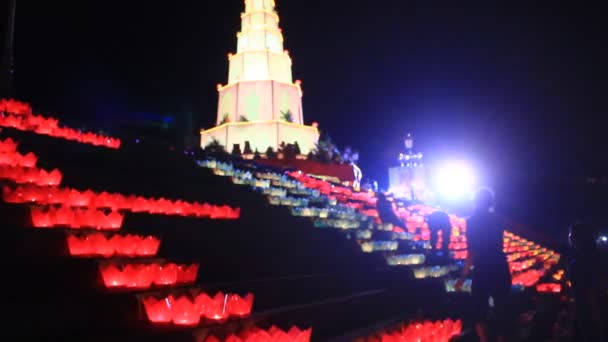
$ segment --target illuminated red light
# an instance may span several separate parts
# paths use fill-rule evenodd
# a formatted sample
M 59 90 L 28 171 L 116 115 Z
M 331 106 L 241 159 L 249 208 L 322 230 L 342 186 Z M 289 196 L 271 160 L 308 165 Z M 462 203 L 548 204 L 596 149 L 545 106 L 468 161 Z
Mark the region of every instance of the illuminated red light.
M 245 316 L 250 314 L 252 309 L 254 298 L 253 294 L 249 293 L 245 297 L 241 297 L 237 294 L 233 294 L 229 295 L 226 303 L 227 309 L 226 309 L 230 314 L 238 316 Z
M 30 105 L 26 103 L 14 100 L 15 99 L 0 99 L 0 112 L 4 112 L 11 113 L 17 115 L 32 115 L 32 110 Z
M 442 342 L 451 340 L 450 338 L 461 333 L 462 329 L 462 322 L 459 320 L 455 322 L 449 319 L 449 320 L 433 322 L 427 321 L 420 323 L 409 324 L 409 325 L 400 327 L 393 331 L 382 331 L 365 339 L 367 341 L 440 341 Z
M 7 179 L 19 184 L 34 184 L 42 186 L 56 186 L 61 182 L 62 176 L 58 170 L 54 170 L 50 172 L 34 167 L 32 168 L 28 168 L 20 166 L 16 166 L 0 165 L 0 179 Z
M 227 319 L 230 315 L 240 317 L 245 316 L 250 314 L 253 303 L 253 295 L 249 294 L 242 298 L 240 296 L 230 294 L 226 295 L 221 292 L 212 297 L 205 293 L 200 293 L 193 297 L 183 295 L 176 298 L 172 295 L 162 299 L 151 297 L 144 298 L 143 303 L 149 320 L 154 323 L 167 323 L 172 322 L 177 325 L 196 325 L 203 318 L 216 321 L 221 321 Z
M 453 258 L 457 260 L 463 260 L 467 258 L 467 254 L 468 254 L 467 250 L 463 250 L 465 251 L 454 251 L 453 254 Z
M 184 295 L 175 299 L 171 296 L 169 296 L 169 301 L 172 306 L 171 310 L 172 320 L 174 324 L 179 325 L 197 325 L 200 321 L 201 317 L 194 301 Z
M 94 209 L 73 209 L 66 207 L 61 207 L 58 209 L 52 207 L 47 210 L 36 208 L 31 208 L 31 217 L 33 226 L 39 228 L 59 227 L 66 226 L 74 229 L 87 228 L 92 228 L 100 230 L 117 230 L 121 227 L 124 216 L 117 212 L 111 212 L 107 215 L 102 211 Z
M 30 184 L 18 187 L 13 191 L 6 187 L 3 192 L 5 201 L 12 203 L 61 204 L 68 207 L 95 208 L 108 208 L 112 210 L 112 214 L 107 219 L 114 228 L 118 228 L 119 217 L 116 210 L 129 210 L 135 212 L 145 212 L 153 214 L 188 216 L 216 219 L 238 219 L 240 215 L 240 208 L 232 208 L 228 206 L 214 206 L 204 203 L 193 202 L 191 203 L 180 200 L 174 202 L 166 199 L 149 199 L 141 197 L 125 196 L 120 194 L 103 192 L 98 194 L 90 190 L 80 191 L 69 188 L 43 187 Z M 0 177 L 2 170 L 0 166 Z
M 162 265 L 158 263 L 142 264 L 134 263 L 130 263 L 120 266 L 110 263 L 100 264 L 99 268 L 104 284 L 108 288 L 132 288 L 145 289 L 150 288 L 153 284 L 159 286 L 167 286 L 179 284 L 186 284 L 193 283 L 196 278 L 196 273 L 192 273 L 192 269 L 198 271 L 198 265 L 184 266 L 178 267 L 176 264 L 172 263 Z M 186 270 L 191 270 L 190 273 L 184 271 L 180 271 L 180 268 Z
M 512 284 L 515 285 L 522 285 L 526 287 L 528 287 L 532 286 L 539 281 L 539 280 L 542 275 L 538 270 L 529 270 L 524 272 L 514 275 L 512 279 Z
M 194 264 L 190 265 L 178 265 L 177 268 L 177 282 L 180 283 L 191 283 L 195 282 L 198 274 L 199 266 L 198 264 Z
M 295 326 L 292 327 L 286 332 L 272 325 L 268 330 L 265 330 L 255 327 L 247 329 L 236 336 L 237 335 L 231 335 L 226 338 L 225 341 L 236 342 L 309 342 L 312 334 L 312 328 L 302 330 Z M 221 341 L 212 335 L 205 338 L 205 342 L 218 342 Z
M 196 301 L 201 305 L 200 308 L 201 315 L 211 320 L 224 320 L 228 318 L 230 314 L 226 309 L 227 295 L 224 295 L 221 291 L 212 298 L 205 294 L 200 294 L 196 297 Z
M 31 131 L 39 134 L 51 136 L 93 145 L 116 149 L 120 147 L 120 141 L 119 139 L 96 134 L 89 132 L 84 133 L 71 128 L 59 127 L 57 119 L 44 117 L 32 114 L 31 107 L 27 104 L 20 103 L 12 100 L 1 100 L 0 105 L 0 109 L 8 113 L 0 117 L 0 126 L 10 127 L 25 131 Z
M 153 297 L 147 297 L 143 299 L 143 303 L 146 314 L 151 323 L 170 323 L 172 318 L 171 311 L 171 303 L 169 298 L 157 299 Z
M 108 257 L 114 256 L 127 257 L 153 256 L 157 253 L 160 243 L 158 238 L 151 236 L 144 237 L 136 235 L 127 235 L 125 236 L 117 234 L 109 238 L 102 233 L 97 232 L 78 236 L 71 234 L 66 237 L 68 248 L 70 255 L 75 256 Z
M 537 292 L 542 293 L 561 293 L 562 288 L 561 284 L 557 283 L 544 283 L 542 284 L 537 284 L 536 287 Z
M 170 263 L 165 265 L 158 267 L 157 271 L 157 275 L 154 281 L 155 284 L 163 286 L 177 284 L 177 265 L 173 263 Z

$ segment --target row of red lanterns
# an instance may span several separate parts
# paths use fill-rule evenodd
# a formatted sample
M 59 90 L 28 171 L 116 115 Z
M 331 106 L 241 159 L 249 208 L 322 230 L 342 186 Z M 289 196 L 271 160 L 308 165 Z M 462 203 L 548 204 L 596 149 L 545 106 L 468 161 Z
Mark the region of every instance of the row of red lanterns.
M 9 138 L 2 140 L 0 140 L 0 153 L 11 153 L 16 152 L 17 148 L 17 143 L 15 142 L 9 137 Z
M 290 172 L 289 175 L 305 185 L 308 188 L 315 189 L 319 190 L 321 194 L 327 195 L 331 194 L 332 190 L 331 184 L 323 180 L 321 180 L 308 176 L 308 175 L 298 171 Z
M 57 186 L 62 182 L 63 175 L 59 170 L 55 169 L 49 172 L 43 169 L 35 167 L 31 168 L 27 168 L 19 166 L 14 166 L 0 165 L 0 179 L 9 180 L 18 184 L 34 184 L 40 186 Z
M 180 284 L 190 284 L 195 282 L 198 272 L 199 264 L 185 265 L 178 265 L 174 263 L 160 264 L 162 263 L 129 263 L 122 265 L 117 265 L 113 263 L 102 263 L 99 268 L 104 284 L 108 288 L 123 288 L 146 289 L 150 288 L 153 284 L 159 286 L 166 286 Z
M 75 129 L 64 127 L 59 127 L 57 119 L 49 118 L 45 118 L 41 116 L 31 115 L 14 115 L 9 113 L 5 115 L 0 116 L 0 126 L 13 128 L 23 131 L 30 131 L 42 135 L 46 135 L 50 136 L 92 145 L 116 149 L 120 147 L 120 139 L 105 136 L 89 132 L 84 133 Z
M 0 152 L 0 165 L 18 166 L 26 168 L 31 168 L 35 167 L 37 162 L 37 158 L 34 154 L 30 152 L 25 155 L 21 155 L 20 153 L 15 151 L 16 152 Z
M 537 292 L 542 293 L 561 293 L 562 289 L 562 288 L 561 284 L 557 283 L 544 283 L 540 284 L 537 284 L 536 287 Z
M 512 285 L 522 285 L 526 287 L 532 286 L 538 282 L 544 273 L 544 272 L 535 269 L 531 269 L 512 276 Z
M 275 326 L 273 326 L 266 330 L 255 327 L 246 330 L 237 335 L 232 334 L 222 340 L 212 335 L 205 338 L 203 342 L 219 342 L 223 341 L 228 342 L 309 342 L 311 338 L 312 328 L 302 330 L 295 326 L 291 327 L 288 331 L 284 331 Z
M 31 208 L 31 218 L 33 226 L 37 228 L 45 228 L 66 227 L 74 229 L 89 228 L 100 230 L 118 230 L 121 228 L 124 216 L 116 211 L 112 211 L 106 214 L 104 211 L 91 208 L 85 209 L 75 209 L 63 206 L 58 208 L 51 207 L 47 209 L 36 207 Z
M 60 171 L 56 169 L 49 172 L 45 170 L 36 167 L 38 157 L 34 153 L 30 152 L 24 155 L 20 154 L 17 150 L 17 145 L 12 139 L 8 138 L 0 142 L 0 179 L 7 179 L 19 184 L 33 184 L 45 186 L 56 186 L 60 184 L 63 176 Z
M 514 272 L 521 271 L 525 270 L 535 265 L 537 262 L 535 258 L 530 258 L 532 259 L 528 259 L 520 261 L 509 262 L 510 269 L 512 273 Z
M 453 255 L 452 257 L 456 260 L 464 260 L 466 259 L 468 254 L 468 250 L 461 250 L 457 251 L 453 251 L 452 253 Z
M 158 199 L 148 198 L 133 195 L 125 196 L 121 194 L 104 192 L 96 193 L 91 190 L 81 191 L 72 188 L 44 187 L 28 185 L 18 187 L 12 190 L 6 186 L 3 190 L 4 201 L 11 203 L 35 203 L 43 205 L 53 205 L 58 204 L 68 207 L 97 208 L 108 208 L 114 210 L 126 210 L 134 212 L 144 212 L 152 214 L 177 215 L 182 216 L 208 217 L 214 219 L 238 219 L 240 215 L 240 209 L 227 206 L 217 206 L 204 203 L 182 201 L 182 200 L 173 201 L 162 198 Z
M 71 234 L 66 236 L 66 240 L 69 252 L 71 256 L 103 257 L 108 258 L 113 256 L 124 257 L 147 257 L 156 255 L 160 244 L 160 239 L 154 236 L 126 235 L 115 234 L 111 236 L 98 232 L 94 232 L 87 234 Z
M 336 199 L 341 203 L 343 203 L 359 210 L 362 206 L 364 202 L 369 205 L 375 205 L 377 200 L 370 192 L 354 192 L 351 188 L 347 187 L 333 185 L 323 180 L 317 179 L 299 171 L 295 171 L 288 174 L 293 178 L 302 183 L 305 187 L 318 190 L 323 194 Z M 355 201 L 360 203 L 353 203 L 348 201 Z
M 200 320 L 203 318 L 216 321 L 222 321 L 227 319 L 232 316 L 237 317 L 243 317 L 249 315 L 252 309 L 254 298 L 253 294 L 248 294 L 244 297 L 234 294 L 224 294 L 220 292 L 212 297 L 202 292 L 194 296 L 184 295 L 176 297 L 172 295 L 162 298 L 157 298 L 153 296 L 146 297 L 142 300 L 145 311 L 148 318 L 152 323 L 163 324 L 172 323 L 176 325 L 194 326 L 199 324 Z
M 459 335 L 462 331 L 462 323 L 460 320 L 454 321 L 447 319 L 448 320 L 434 322 L 428 321 L 420 323 L 415 323 L 406 325 L 399 328 L 395 331 L 383 331 L 366 338 L 358 340 L 365 342 L 397 342 L 408 341 L 441 342 L 447 342 L 454 336 Z
M 420 227 L 420 233 L 414 236 L 414 241 L 429 240 L 430 234 L 424 216 L 434 212 L 433 208 L 421 205 L 409 207 L 405 212 L 399 212 L 405 221 L 408 232 L 415 234 Z M 451 214 L 450 221 L 453 228 L 458 231 L 457 235 L 451 234 L 449 249 L 454 251 L 452 255 L 456 259 L 466 259 L 467 255 L 467 247 L 466 239 L 460 239 L 459 236 L 466 231 L 466 221 Z M 292 172 L 290 175 L 306 185 L 306 187 L 319 189 L 323 193 L 336 193 L 346 195 L 353 195 L 352 191 L 350 192 L 337 189 L 325 181 L 316 179 L 300 172 Z M 515 235 L 508 233 L 506 238 L 512 238 L 518 240 L 511 244 L 505 246 L 505 253 L 512 253 L 517 252 L 527 254 L 533 250 L 541 247 L 531 244 Z M 527 272 L 514 277 L 514 283 L 517 282 L 529 284 L 538 281 L 534 275 L 534 272 Z M 511 258 L 509 260 L 511 269 L 518 271 L 527 269 L 535 264 L 535 260 L 522 262 L 513 262 L 516 260 Z M 361 212 L 372 217 L 377 217 L 377 211 L 373 210 L 361 210 Z M 346 204 L 359 210 L 361 207 Z M 413 215 L 410 212 L 415 211 Z
M 514 252 L 510 254 L 507 255 L 507 259 L 509 262 L 526 257 L 532 256 L 534 252 L 535 251 L 526 251 L 522 252 Z
M 10 113 L 18 115 L 32 115 L 32 110 L 31 106 L 27 103 L 18 101 L 13 99 L 0 99 L 0 113 Z

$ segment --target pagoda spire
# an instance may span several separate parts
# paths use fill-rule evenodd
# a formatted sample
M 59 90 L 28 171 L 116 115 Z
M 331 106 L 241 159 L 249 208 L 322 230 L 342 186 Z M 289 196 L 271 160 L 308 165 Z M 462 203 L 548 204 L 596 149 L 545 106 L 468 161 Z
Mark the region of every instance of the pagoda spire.
M 241 14 L 241 30 L 238 34 L 237 53 L 249 51 L 270 51 L 279 53 L 283 53 L 283 37 L 281 29 L 279 27 L 279 17 L 275 9 L 275 4 L 274 0 L 246 0 L 246 8 L 245 12 Z
M 229 61 L 228 82 L 224 85 L 218 84 L 218 101 L 216 127 L 201 131 L 201 146 L 204 147 L 212 139 L 219 140 L 226 148 L 232 148 L 236 143 L 242 147 L 247 141 L 253 150 L 266 151 L 269 146 L 276 150 L 283 144 L 298 142 L 300 149 L 305 153 L 313 149 L 319 136 L 318 128 L 304 125 L 301 82 L 293 80 L 292 69 L 292 60 L 289 54 L 284 48 L 283 34 L 279 26 L 279 15 L 275 11 L 275 0 L 244 0 L 245 9 L 241 14 L 241 26 L 237 36 L 236 52 L 228 54 Z
M 273 0 L 245 0 L 245 13 L 247 13 L 259 11 L 270 11 L 274 12 L 275 6 L 275 1 Z
M 275 81 L 287 84 L 293 84 L 292 67 L 292 61 L 288 53 L 283 46 L 283 35 L 279 25 L 279 17 L 275 9 L 275 0 L 245 0 L 245 11 L 241 15 L 241 30 L 237 34 L 237 49 L 236 54 L 229 54 L 229 70 L 228 85 L 249 81 Z M 292 108 L 292 112 L 297 113 L 300 108 Z

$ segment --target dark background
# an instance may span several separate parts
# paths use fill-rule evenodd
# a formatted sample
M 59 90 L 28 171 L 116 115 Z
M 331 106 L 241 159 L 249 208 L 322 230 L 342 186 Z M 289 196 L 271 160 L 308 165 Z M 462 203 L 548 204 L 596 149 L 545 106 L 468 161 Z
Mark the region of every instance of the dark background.
M 417 148 L 425 153 L 429 165 L 449 157 L 469 160 L 479 168 L 481 182 L 495 187 L 501 210 L 517 220 L 552 233 L 562 231 L 570 219 L 586 216 L 601 217 L 607 204 L 608 161 L 604 136 L 608 79 L 605 14 L 599 5 L 576 4 L 513 2 L 503 5 L 492 2 L 448 1 L 276 1 L 286 42 L 294 63 L 294 78 L 303 80 L 305 122 L 315 122 L 341 146 L 349 145 L 360 150 L 363 174 L 386 184 L 388 166 L 394 164 L 406 132 L 414 132 Z M 243 4 L 241 0 L 160 2 L 91 0 L 76 2 L 18 2 L 17 9 L 15 52 L 17 98 L 31 102 L 37 111 L 57 116 L 69 124 L 110 128 L 125 118 L 139 119 L 173 117 L 181 123 L 192 120 L 192 136 L 202 127 L 211 127 L 215 120 L 217 100 L 216 84 L 227 82 L 227 53 L 235 51 Z

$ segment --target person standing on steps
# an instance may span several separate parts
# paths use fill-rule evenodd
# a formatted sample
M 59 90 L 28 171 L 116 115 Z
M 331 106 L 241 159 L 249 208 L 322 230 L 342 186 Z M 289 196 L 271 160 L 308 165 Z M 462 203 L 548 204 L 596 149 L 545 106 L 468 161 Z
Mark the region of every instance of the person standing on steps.
M 480 342 L 490 341 L 490 335 L 496 336 L 497 341 L 503 341 L 506 334 L 510 320 L 508 306 L 508 299 L 511 288 L 511 277 L 507 260 L 503 250 L 503 239 L 504 225 L 502 221 L 494 212 L 494 196 L 491 190 L 483 188 L 474 195 L 475 212 L 467 221 L 467 230 L 468 254 L 462 274 L 455 287 L 459 291 L 470 272 L 472 266 L 474 266 L 471 291 L 476 324 L 475 329 L 479 338 Z M 494 331 L 489 330 L 488 323 L 493 323 Z
M 583 341 L 599 341 L 604 342 L 608 341 L 608 286 L 607 282 L 608 272 L 605 258 L 600 255 L 596 241 L 598 237 L 597 229 L 587 223 L 576 223 L 570 227 L 568 239 L 574 253 L 568 267 L 568 276 L 572 285 L 572 293 L 575 301 L 576 331 L 577 339 Z
M 393 226 L 397 226 L 402 228 L 406 227 L 403 222 L 395 213 L 393 208 L 393 204 L 387 199 L 384 193 L 379 192 L 377 195 L 377 211 L 380 219 L 384 224 L 389 223 L 393 224 Z
M 431 235 L 430 237 L 431 249 L 436 256 L 438 251 L 442 254 L 437 258 L 443 262 L 447 262 L 449 257 L 449 250 L 448 248 L 450 240 L 451 230 L 451 225 L 449 216 L 445 212 L 437 210 L 428 216 L 427 221 Z M 442 242 L 440 246 L 436 246 L 439 240 L 439 232 L 441 232 Z

